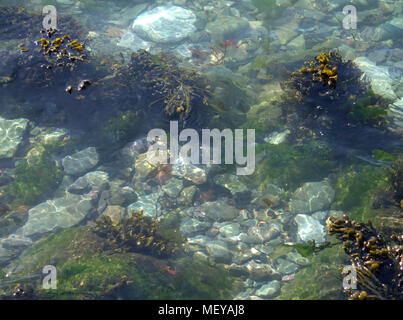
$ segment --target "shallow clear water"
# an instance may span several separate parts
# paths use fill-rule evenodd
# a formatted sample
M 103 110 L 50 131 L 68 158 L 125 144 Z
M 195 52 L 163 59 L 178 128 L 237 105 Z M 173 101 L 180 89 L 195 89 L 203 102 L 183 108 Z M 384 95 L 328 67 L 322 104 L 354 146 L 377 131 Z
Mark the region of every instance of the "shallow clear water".
M 291 299 L 402 298 L 398 284 L 401 273 L 401 248 L 371 255 L 369 251 L 401 245 L 403 196 L 402 132 L 403 128 L 402 81 L 402 6 L 400 1 L 363 0 L 346 9 L 344 1 L 264 0 L 221 1 L 53 1 L 0 1 L 0 268 L 0 297 L 20 299 Z M 356 290 L 343 289 L 339 267 L 363 265 L 391 290 L 385 292 L 361 279 Z M 336 237 L 333 216 L 344 219 L 346 238 Z M 358 223 L 372 222 L 375 230 L 349 223 L 344 214 Z M 376 234 L 385 239 L 375 245 L 368 242 Z M 342 241 L 348 239 L 354 248 L 344 250 Z M 366 246 L 358 256 L 353 256 L 359 246 Z M 41 14 L 45 5 L 53 5 L 46 14 Z M 54 26 L 58 31 L 48 33 L 47 27 Z M 214 130 L 210 141 L 206 129 Z M 149 153 L 158 146 L 160 154 Z

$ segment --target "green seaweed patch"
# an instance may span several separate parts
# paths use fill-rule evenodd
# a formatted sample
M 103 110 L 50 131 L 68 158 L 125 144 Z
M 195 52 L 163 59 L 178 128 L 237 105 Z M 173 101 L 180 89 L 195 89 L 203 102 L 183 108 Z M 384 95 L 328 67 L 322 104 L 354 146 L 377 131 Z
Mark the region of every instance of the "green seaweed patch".
M 373 194 L 376 189 L 382 186 L 387 187 L 388 179 L 386 170 L 381 167 L 375 167 L 370 165 L 366 165 L 362 167 L 358 167 L 353 165 L 343 171 L 343 172 L 337 179 L 335 184 L 336 196 L 334 208 L 342 210 L 349 213 L 347 214 L 356 221 L 363 222 L 367 221 L 375 216 L 376 212 L 373 208 L 374 198 Z
M 137 112 L 129 111 L 125 112 L 121 112 L 117 115 L 111 119 L 110 119 L 108 124 L 105 129 L 107 135 L 111 137 L 117 142 L 126 142 L 135 136 L 138 132 L 138 126 L 140 121 L 140 117 L 139 117 Z
M 11 184 L 6 187 L 6 192 L 13 196 L 18 203 L 22 203 L 28 205 L 34 204 L 42 198 L 46 194 L 52 192 L 62 177 L 62 172 L 51 157 L 50 150 L 45 147 L 43 152 L 32 161 L 28 161 L 25 159 L 18 163 L 14 171 L 15 175 L 15 179 Z
M 282 300 L 316 300 L 343 299 L 341 287 L 341 279 L 339 269 L 340 265 L 346 264 L 348 260 L 348 256 L 344 253 L 342 245 L 339 244 L 320 251 L 317 255 L 314 255 L 311 261 L 311 265 L 298 271 L 293 280 L 283 285 L 281 289 L 281 294 L 275 299 Z
M 331 149 L 324 144 L 314 141 L 300 147 L 294 146 L 283 143 L 277 145 L 267 144 L 258 148 L 257 153 L 265 152 L 266 156 L 262 162 L 257 165 L 257 169 L 253 177 L 260 185 L 269 183 L 276 184 L 288 189 L 294 188 L 304 182 L 311 180 L 320 179 L 327 175 L 334 166 Z
M 233 295 L 235 288 L 235 280 L 220 266 L 188 257 L 170 260 L 162 259 L 140 253 L 114 250 L 106 250 L 106 244 L 102 237 L 96 235 L 89 226 L 69 228 L 40 240 L 24 252 L 11 267 L 14 279 L 27 279 L 20 282 L 23 288 L 33 285 L 35 296 L 41 299 L 188 299 L 230 299 Z M 56 266 L 57 270 L 57 290 L 42 290 L 42 279 L 28 279 L 26 275 L 41 274 L 42 267 L 49 264 Z
M 382 150 L 376 149 L 375 148 L 372 152 L 372 157 L 377 160 L 382 161 L 389 161 L 391 162 L 396 160 L 396 157 L 389 153 Z

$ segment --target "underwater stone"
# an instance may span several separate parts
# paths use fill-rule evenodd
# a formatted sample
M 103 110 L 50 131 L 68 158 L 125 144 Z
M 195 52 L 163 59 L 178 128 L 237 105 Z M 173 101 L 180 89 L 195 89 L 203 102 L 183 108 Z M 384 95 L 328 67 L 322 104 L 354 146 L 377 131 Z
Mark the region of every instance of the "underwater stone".
M 92 171 L 77 179 L 68 189 L 69 192 L 77 194 L 82 194 L 87 192 L 93 188 L 94 187 L 98 188 L 99 189 L 104 189 L 108 184 L 108 180 L 109 176 L 108 173 L 101 171 Z
M 139 50 L 145 50 L 149 51 L 152 45 L 152 43 L 148 41 L 146 41 L 141 38 L 136 34 L 130 30 L 126 30 L 117 44 L 118 46 L 128 48 L 135 52 Z
M 187 187 L 182 190 L 177 200 L 179 204 L 185 205 L 190 205 L 193 203 L 193 199 L 198 189 L 195 185 L 193 185 L 188 187 Z
M 203 184 L 207 179 L 207 175 L 204 169 L 198 167 L 192 164 L 181 164 L 177 163 L 177 164 L 172 165 L 172 175 L 185 179 L 192 182 L 197 185 Z
M 293 262 L 298 265 L 303 266 L 305 266 L 309 264 L 310 262 L 310 260 L 304 257 L 295 250 L 292 251 L 286 255 L 286 259 Z
M 237 193 L 242 193 L 248 191 L 248 187 L 245 184 L 238 180 L 238 176 L 231 174 L 219 174 L 221 175 L 216 175 L 214 178 L 214 183 L 223 187 L 229 190 L 234 197 Z
M 183 188 L 183 180 L 175 178 L 171 178 L 162 186 L 162 190 L 170 197 L 172 198 L 176 198 L 180 193 Z
M 104 211 L 103 210 L 102 216 L 107 216 L 111 218 L 113 224 L 115 224 L 119 223 L 122 219 L 126 217 L 126 209 L 123 207 L 116 205 L 108 205 Z
M 207 202 L 203 203 L 200 207 L 201 211 L 209 218 L 213 220 L 220 221 L 226 221 L 235 219 L 239 214 L 239 210 L 234 207 L 229 205 L 223 201 L 215 201 L 213 202 Z
M 206 249 L 208 253 L 215 261 L 215 262 L 222 263 L 229 263 L 231 262 L 232 254 L 230 250 L 228 248 L 226 242 L 219 240 L 213 240 L 215 241 L 208 242 L 206 245 Z
M 280 278 L 279 274 L 270 264 L 266 263 L 258 263 L 254 260 L 249 261 L 245 266 L 249 272 L 249 278 L 253 280 L 261 281 L 266 280 L 271 280 L 275 278 Z
M 19 235 L 13 234 L 10 235 L 4 238 L 0 239 L 0 244 L 3 248 L 10 249 L 19 248 L 23 248 L 29 246 L 33 244 L 33 242 L 30 238 Z
M 18 147 L 22 141 L 25 132 L 29 121 L 23 118 L 11 120 L 3 119 L 5 118 L 0 117 L 0 159 L 7 158 L 12 158 L 17 150 Z
M 287 260 L 282 258 L 278 258 L 276 261 L 277 265 L 277 270 L 282 274 L 290 274 L 295 273 L 298 269 L 298 265 L 293 262 Z
M 89 147 L 82 150 L 72 155 L 67 156 L 62 159 L 62 164 L 66 173 L 72 175 L 80 175 L 85 173 L 94 167 L 95 167 L 99 160 L 99 157 L 95 147 Z
M 38 138 L 38 140 L 44 143 L 45 145 L 59 142 L 63 141 L 64 138 L 67 137 L 68 133 L 69 132 L 65 129 L 61 128 L 57 128 L 52 131 L 41 134 Z
M 324 226 L 317 220 L 310 216 L 303 214 L 298 214 L 294 219 L 298 226 L 298 230 L 297 232 L 299 239 L 305 242 L 315 240 L 315 244 L 322 244 L 325 240 L 325 233 Z
M 73 194 L 67 193 L 65 197 L 49 200 L 34 207 L 28 211 L 29 214 L 28 219 L 24 226 L 17 230 L 16 234 L 26 236 L 32 236 L 54 231 L 60 228 L 67 228 L 75 225 L 82 221 L 92 209 L 92 199 L 89 197 L 85 197 Z
M 277 280 L 273 280 L 268 283 L 261 286 L 255 293 L 258 296 L 262 298 L 270 298 L 274 296 L 280 289 L 280 282 Z
M 159 43 L 168 43 L 179 42 L 196 31 L 195 23 L 196 21 L 196 16 L 191 10 L 176 6 L 158 6 L 139 15 L 134 21 L 131 29 L 141 37 Z
M 308 182 L 296 190 L 293 195 L 289 202 L 289 205 L 291 213 L 310 213 L 318 211 L 329 208 L 330 204 L 333 202 L 335 195 L 335 191 L 327 183 L 321 182 Z
M 249 27 L 248 19 L 247 21 L 245 18 L 226 16 L 220 16 L 216 21 L 211 22 L 206 25 L 205 31 L 210 34 L 213 40 L 224 40 L 233 38 L 234 35 L 243 31 L 247 30 Z
M 211 224 L 206 222 L 202 222 L 194 218 L 191 218 L 183 223 L 180 227 L 180 232 L 186 236 L 195 233 L 203 231 L 207 229 L 211 226 Z
M 393 90 L 392 87 L 393 80 L 391 78 L 387 67 L 378 66 L 366 57 L 358 57 L 353 61 L 363 73 L 362 77 L 368 80 L 372 89 L 374 93 L 384 98 L 389 99 L 396 100 L 396 95 Z
M 10 263 L 11 259 L 12 259 L 15 257 L 15 253 L 11 250 L 6 249 L 2 247 L 0 247 L 0 266 L 6 264 Z
M 146 216 L 157 218 L 161 215 L 161 206 L 159 201 L 162 196 L 163 196 L 163 192 L 161 190 L 158 192 L 153 193 L 146 195 L 139 195 L 137 201 L 131 204 L 127 207 L 129 217 L 132 215 L 131 212 L 138 212 L 142 210 L 145 217 Z
M 264 222 L 264 223 L 250 228 L 247 233 L 247 236 L 242 240 L 245 242 L 251 244 L 258 244 L 263 243 L 269 241 L 279 235 L 281 228 L 278 224 L 272 223 L 268 223 Z
M 396 101 L 389 105 L 389 108 L 393 116 L 393 120 L 395 124 L 401 128 L 400 130 L 403 131 L 403 100 L 401 99 L 397 99 Z
M 236 236 L 240 234 L 240 227 L 239 223 L 229 223 L 231 224 L 226 224 L 218 229 L 221 235 L 227 238 L 228 237 L 232 237 Z

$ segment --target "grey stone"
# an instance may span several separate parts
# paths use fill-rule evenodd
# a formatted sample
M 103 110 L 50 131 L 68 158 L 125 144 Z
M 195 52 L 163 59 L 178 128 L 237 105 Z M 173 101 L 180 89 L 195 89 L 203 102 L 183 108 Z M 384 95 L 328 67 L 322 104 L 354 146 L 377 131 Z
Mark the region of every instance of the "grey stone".
M 309 259 L 304 257 L 295 250 L 292 251 L 286 255 L 286 259 L 293 262 L 298 265 L 301 266 L 305 266 L 309 264 L 310 262 L 310 260 Z
M 223 187 L 227 189 L 231 192 L 232 195 L 236 195 L 238 193 L 242 193 L 248 191 L 248 187 L 238 179 L 238 176 L 231 174 L 219 174 L 221 175 L 216 175 L 214 178 L 214 183 Z
M 158 43 L 173 43 L 178 42 L 189 36 L 196 31 L 195 23 L 196 21 L 196 16 L 191 10 L 176 6 L 167 5 L 169 6 L 159 6 L 154 8 L 139 15 L 134 21 L 131 29 L 141 37 Z
M 222 263 L 229 263 L 231 262 L 232 254 L 227 245 L 226 242 L 219 240 L 213 240 L 215 241 L 208 242 L 206 245 L 206 249 L 209 255 L 213 258 L 215 262 Z
M 99 158 L 97 151 L 94 147 L 89 147 L 76 153 L 72 155 L 67 156 L 62 159 L 62 163 L 64 170 L 66 174 L 75 175 L 80 175 L 85 173 L 90 170 L 98 164 Z
M 172 198 L 176 198 L 179 194 L 183 188 L 183 181 L 180 179 L 175 178 L 171 178 L 162 186 L 162 190 L 170 197 Z
M 125 30 L 125 31 L 121 38 L 117 44 L 118 46 L 130 49 L 135 52 L 136 52 L 141 49 L 149 51 L 151 49 L 152 43 L 141 38 L 135 33 L 130 30 Z
M 298 265 L 286 259 L 280 258 L 279 257 L 276 261 L 277 265 L 277 269 L 279 273 L 284 274 L 290 274 L 295 273 L 298 269 Z
M 249 28 L 249 23 L 245 18 L 226 16 L 219 16 L 218 19 L 214 21 L 207 24 L 205 29 L 207 33 L 209 33 L 213 40 L 223 40 L 232 38 L 236 34 L 246 30 Z
M 127 213 L 125 208 L 120 206 L 114 205 L 108 205 L 104 211 L 103 210 L 102 216 L 106 216 L 110 218 L 111 218 L 112 222 L 115 223 L 119 223 L 122 219 L 126 217 Z
M 293 195 L 289 202 L 289 205 L 291 213 L 310 213 L 321 210 L 329 208 L 330 204 L 334 201 L 335 191 L 327 183 L 321 182 L 308 182 L 296 190 Z
M 274 223 L 269 223 L 265 222 L 262 224 L 258 224 L 257 226 L 251 227 L 248 231 L 247 236 L 243 241 L 247 243 L 254 244 L 260 244 L 269 241 L 278 236 L 281 230 L 281 228 L 278 224 Z
M 280 288 L 280 282 L 277 280 L 273 280 L 268 283 L 263 285 L 256 291 L 256 295 L 262 298 L 268 299 L 266 298 L 271 298 L 277 294 L 279 292 Z
M 253 280 L 260 281 L 269 280 L 273 280 L 280 277 L 279 273 L 269 264 L 267 263 L 259 263 L 253 260 L 252 260 L 246 264 L 246 267 L 249 273 L 249 278 Z
M 314 213 L 311 216 L 320 222 L 323 223 L 325 222 L 328 216 L 328 212 L 326 211 L 318 211 Z
M 353 62 L 357 64 L 358 68 L 363 72 L 363 78 L 365 78 L 369 81 L 371 88 L 375 94 L 379 95 L 387 99 L 396 100 L 396 95 L 392 87 L 393 80 L 391 78 L 389 74 L 388 68 L 383 66 L 378 66 L 366 57 L 357 57 Z
M 233 237 L 239 235 L 240 231 L 240 227 L 239 223 L 228 223 L 230 224 L 226 224 L 220 227 L 219 230 L 220 234 L 225 237 Z
M 220 221 L 227 221 L 235 219 L 239 214 L 239 210 L 234 207 L 229 205 L 223 201 L 216 201 L 212 202 L 207 202 L 203 203 L 200 207 L 201 211 L 204 212 L 207 217 L 213 220 Z
M 101 171 L 92 171 L 77 179 L 68 189 L 69 192 L 77 194 L 83 194 L 95 187 L 99 189 L 103 189 L 108 186 L 108 180 L 109 176 L 108 173 Z
M 187 220 L 180 226 L 180 230 L 185 236 L 189 235 L 206 230 L 207 229 L 211 226 L 211 224 L 206 222 L 202 222 L 194 218 L 190 218 L 192 219 Z
M 29 210 L 28 219 L 24 226 L 23 226 L 15 233 L 27 237 L 54 231 L 60 228 L 67 228 L 75 225 L 82 221 L 92 209 L 92 197 L 85 197 L 68 193 L 65 197 L 49 200 L 38 205 Z
M 30 238 L 19 235 L 13 234 L 10 235 L 4 238 L 0 239 L 0 244 L 3 248 L 8 249 L 10 249 L 19 248 L 19 249 L 27 247 L 33 244 L 33 242 Z
M 298 214 L 294 219 L 298 226 L 298 235 L 299 239 L 305 242 L 314 240 L 316 244 L 322 244 L 325 240 L 325 233 L 324 226 L 317 220 L 310 216 L 302 214 Z
M 161 205 L 159 201 L 163 194 L 163 193 L 164 192 L 161 191 L 153 193 L 146 195 L 139 195 L 137 201 L 129 205 L 127 209 L 128 211 L 128 215 L 131 216 L 131 212 L 134 211 L 134 212 L 138 212 L 142 210 L 144 215 L 156 218 L 160 218 L 162 214 L 161 209 Z
M 191 182 L 197 185 L 203 184 L 207 179 L 207 175 L 204 169 L 198 167 L 192 164 L 188 163 L 183 163 L 180 158 L 176 163 L 172 165 L 172 174 L 177 177 L 182 178 Z
M 187 187 L 182 190 L 177 200 L 179 204 L 181 204 L 187 206 L 192 204 L 193 203 L 193 199 L 198 189 L 195 185 L 194 185 Z
M 18 147 L 21 143 L 29 122 L 27 119 L 21 118 L 12 120 L 8 120 L 0 117 L 0 159 L 8 158 L 12 158 L 17 150 Z

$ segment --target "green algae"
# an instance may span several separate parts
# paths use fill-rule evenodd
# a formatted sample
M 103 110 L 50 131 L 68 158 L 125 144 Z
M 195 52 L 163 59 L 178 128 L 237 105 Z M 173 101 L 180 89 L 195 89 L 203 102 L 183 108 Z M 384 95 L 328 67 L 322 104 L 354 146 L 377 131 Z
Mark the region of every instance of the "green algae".
M 46 290 L 42 288 L 41 279 L 27 280 L 20 284 L 24 287 L 33 286 L 35 295 L 38 299 L 114 299 L 118 298 L 129 299 L 227 299 L 231 298 L 234 292 L 234 279 L 220 266 L 189 257 L 170 259 L 162 259 L 147 255 L 133 252 L 124 252 L 117 250 L 105 250 L 105 241 L 97 235 L 87 226 L 82 226 L 67 229 L 42 239 L 26 250 L 7 270 L 13 270 L 11 278 L 18 279 L 35 274 L 40 274 L 45 265 L 54 265 L 57 270 L 57 290 Z
M 311 265 L 297 272 L 294 279 L 288 283 L 284 284 L 281 289 L 281 294 L 275 299 L 282 300 L 317 300 L 342 299 L 342 281 L 339 270 L 339 267 L 348 261 L 348 257 L 343 250 L 342 245 L 339 245 L 327 248 L 314 255 L 311 261 Z
M 301 147 L 294 146 L 283 143 L 277 145 L 267 144 L 257 150 L 257 152 L 265 152 L 266 156 L 264 160 L 257 165 L 257 170 L 253 176 L 259 183 L 259 185 L 268 183 L 277 184 L 288 189 L 292 189 L 304 182 L 321 179 L 328 174 L 333 167 L 333 162 L 331 158 L 332 153 L 330 148 L 323 144 L 313 141 Z
M 348 216 L 357 221 L 364 222 L 374 218 L 377 213 L 373 208 L 373 204 L 375 199 L 373 192 L 381 186 L 387 187 L 388 180 L 387 175 L 387 171 L 381 167 L 376 167 L 369 165 L 362 166 L 364 167 L 351 166 L 345 170 L 337 179 L 335 184 L 336 196 L 333 208 L 345 211 L 348 215 Z
M 29 205 L 34 204 L 45 194 L 51 192 L 60 180 L 61 176 L 61 171 L 57 166 L 55 162 L 51 157 L 50 151 L 53 147 L 49 148 L 45 147 L 43 152 L 32 161 L 23 160 L 16 165 L 15 172 L 15 179 L 11 184 L 6 187 L 6 192 L 15 198 L 17 202 Z
M 396 159 L 396 157 L 389 153 L 385 151 L 377 149 L 373 149 L 375 150 L 372 150 L 372 157 L 377 160 L 384 161 L 395 161 Z
M 119 142 L 126 142 L 135 136 L 138 132 L 138 127 L 140 120 L 140 118 L 136 112 L 127 111 L 125 112 L 121 112 L 117 115 L 111 118 L 108 124 L 105 128 L 106 134 L 111 137 L 114 141 Z

